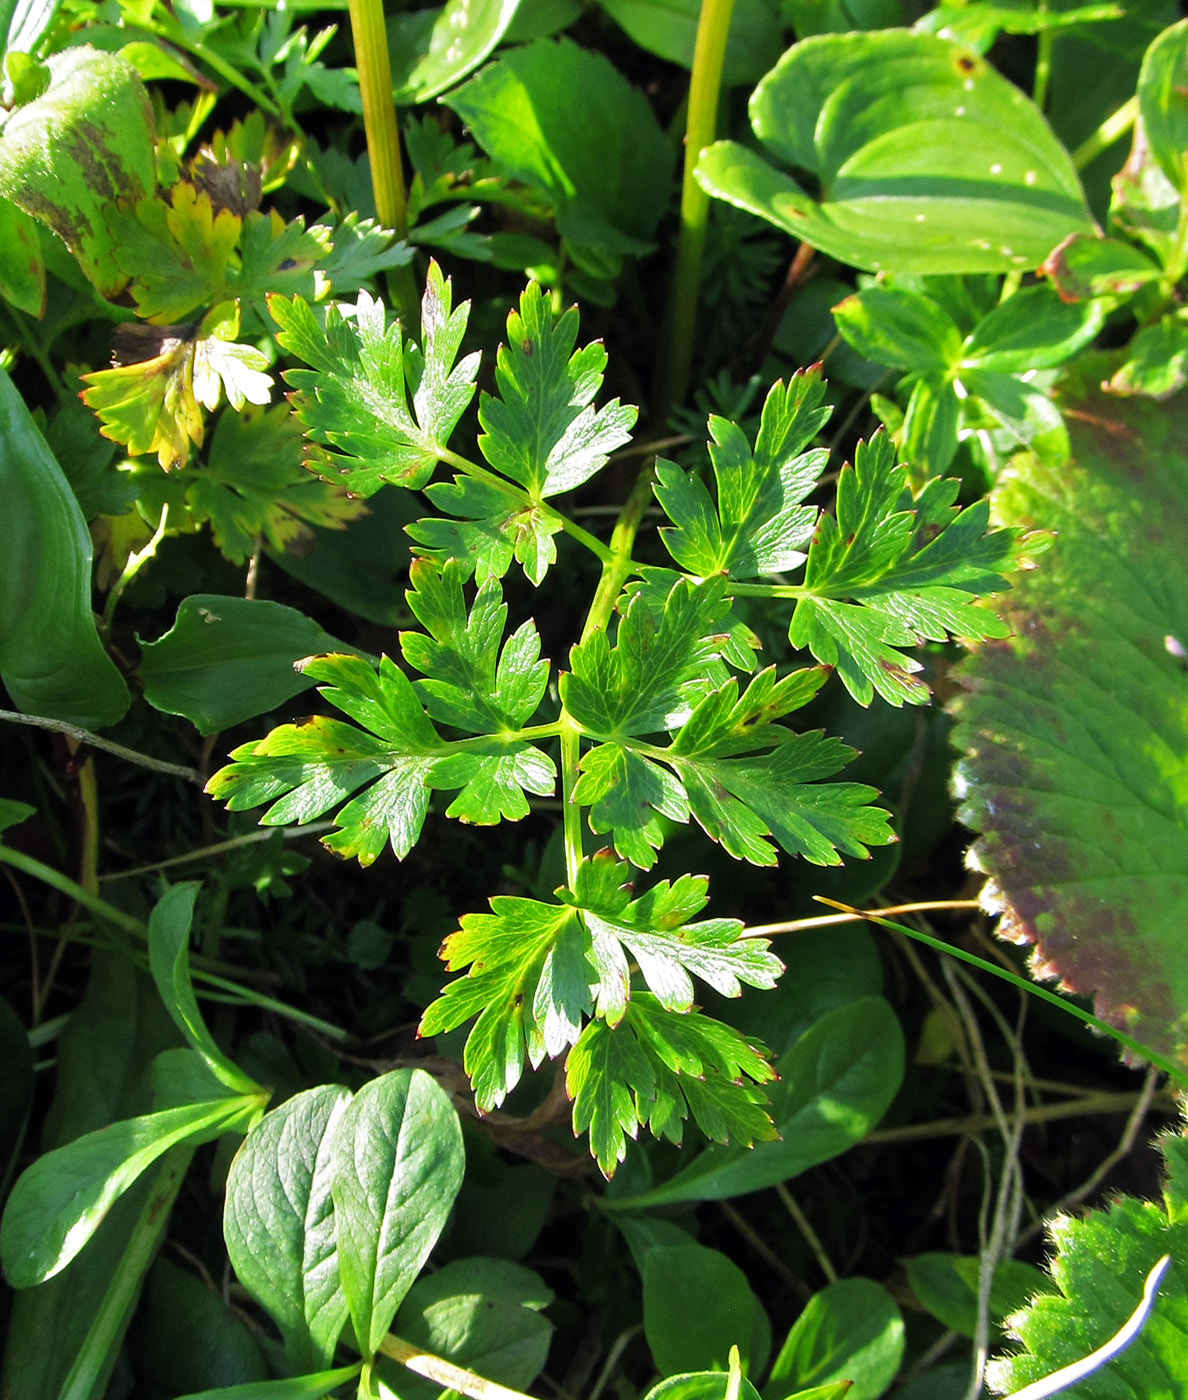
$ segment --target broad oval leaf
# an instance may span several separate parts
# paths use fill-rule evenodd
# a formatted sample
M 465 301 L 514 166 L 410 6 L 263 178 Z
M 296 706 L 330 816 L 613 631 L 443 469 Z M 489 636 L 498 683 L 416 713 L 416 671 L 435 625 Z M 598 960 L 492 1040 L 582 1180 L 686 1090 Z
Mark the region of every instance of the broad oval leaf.
M 1188 958 L 1182 932 L 1188 908 L 1188 520 L 1188 404 L 1183 397 L 1163 404 L 1085 392 L 1063 403 L 1073 453 L 1068 465 L 1048 465 L 1032 455 L 1020 457 L 994 493 L 994 509 L 1006 521 L 1056 530 L 1056 542 L 1005 601 L 1010 639 L 985 643 L 957 674 L 967 693 L 954 703 L 956 744 L 964 753 L 955 778 L 963 820 L 979 834 L 969 861 L 989 877 L 982 901 L 1001 916 L 1000 937 L 1033 946 L 1032 971 L 1076 993 L 1096 996 L 1096 1015 L 1173 1062 L 1188 1068 Z
M 0 498 L 4 503 L 3 545 L 0 558 L 0 675 L 16 708 L 95 730 L 118 722 L 129 706 L 128 688 L 100 642 L 91 610 L 91 542 L 82 513 L 61 469 L 7 374 L 0 368 Z
M 812 36 L 793 46 L 755 90 L 750 105 L 752 127 L 771 158 L 811 173 L 821 185 L 820 201 L 762 156 L 731 141 L 718 142 L 703 151 L 695 174 L 706 192 L 759 216 L 842 261 L 868 270 L 907 273 L 989 272 L 1037 266 L 1065 236 L 1094 229 L 1072 161 L 1032 103 L 976 54 L 927 33 L 890 31 Z
M 853 1383 L 847 1394 L 850 1400 L 875 1400 L 888 1389 L 899 1370 L 905 1347 L 904 1323 L 899 1308 L 886 1289 L 871 1279 L 857 1277 L 834 1281 L 812 1297 L 792 1327 L 774 1364 L 765 1391 L 770 1400 L 794 1400 L 806 1386 L 816 1387 L 847 1380 Z
M 615 1199 L 614 1208 L 648 1207 L 685 1201 L 725 1199 L 775 1185 L 836 1156 L 860 1141 L 885 1113 L 903 1080 L 904 1046 L 902 1030 L 890 1005 L 882 997 L 866 997 L 825 1014 L 813 1025 L 777 1063 L 779 1081 L 769 1094 L 771 1115 L 781 1135 L 781 1141 L 761 1141 L 749 1148 L 712 1145 L 665 1183 L 635 1197 Z
M 351 1097 L 347 1089 L 325 1084 L 295 1096 L 266 1115 L 252 1128 L 230 1168 L 224 1215 L 224 1232 L 230 1261 L 243 1285 L 261 1302 L 280 1327 L 291 1363 L 300 1368 L 329 1364 L 348 1312 L 338 1273 L 334 1211 L 331 1189 L 334 1132 Z
M 195 1145 L 216 1137 L 244 1113 L 245 1101 L 239 1097 L 194 1104 L 121 1121 L 86 1135 L 37 1159 L 19 1178 L 10 1195 L 0 1227 L 0 1258 L 9 1283 L 16 1288 L 28 1288 L 58 1274 L 83 1248 L 114 1203 L 148 1167 L 174 1145 L 187 1140 Z
M 0 195 L 49 226 L 73 252 L 88 279 L 104 297 L 117 295 L 129 280 L 116 263 L 114 242 L 105 220 L 106 209 L 116 201 L 136 202 L 156 188 L 152 114 L 147 92 L 133 67 L 121 56 L 82 46 L 52 55 L 47 62 L 49 82 L 42 94 L 14 109 L 0 127 Z
M 345 649 L 303 613 L 276 602 L 196 593 L 182 600 L 173 626 L 155 642 L 142 643 L 143 658 L 136 673 L 149 703 L 158 710 L 185 717 L 204 735 L 213 734 L 274 708 L 312 685 L 314 680 L 295 668 L 294 663 L 310 655 Z
M 1147 50 L 1139 77 L 1138 98 L 1142 123 L 1151 152 L 1163 172 L 1182 195 L 1188 188 L 1188 108 L 1184 100 L 1185 87 L 1188 82 L 1188 20 L 1181 20 L 1178 24 L 1166 29 Z
M 408 56 L 401 70 L 393 73 L 396 103 L 425 102 L 447 90 L 480 65 L 496 47 L 514 17 L 520 0 L 449 0 L 442 8 L 405 12 L 388 20 L 389 47 L 398 64 L 402 56 Z
M 351 1101 L 334 1131 L 332 1191 L 337 1222 L 339 1272 L 359 1347 L 366 1357 L 373 1356 L 444 1226 L 462 1179 L 464 1156 L 458 1116 L 443 1090 L 422 1070 L 395 1070 L 368 1083 Z
M 691 1241 L 672 1245 L 663 1244 L 646 1250 L 642 1262 L 644 1332 L 657 1370 L 662 1374 L 726 1365 L 731 1347 L 737 1346 L 751 1374 L 761 1374 L 770 1353 L 770 1326 L 761 1304 L 739 1266 L 719 1251 Z M 690 1327 L 690 1318 L 698 1319 L 697 1327 Z

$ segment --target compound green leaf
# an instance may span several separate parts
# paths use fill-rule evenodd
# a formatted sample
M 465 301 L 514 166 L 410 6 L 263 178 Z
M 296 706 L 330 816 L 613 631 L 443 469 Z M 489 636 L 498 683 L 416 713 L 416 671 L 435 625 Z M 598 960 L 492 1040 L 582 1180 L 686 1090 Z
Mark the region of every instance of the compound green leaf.
M 836 1280 L 811 1298 L 790 1331 L 772 1367 L 766 1390 L 772 1400 L 794 1400 L 804 1389 L 847 1380 L 853 1383 L 847 1394 L 851 1400 L 876 1400 L 888 1389 L 898 1373 L 905 1350 L 904 1324 L 899 1308 L 887 1290 L 873 1280 L 858 1277 Z
M 1038 266 L 1063 237 L 1094 229 L 1072 162 L 1030 100 L 976 54 L 930 34 L 888 29 L 882 32 L 816 35 L 795 44 L 756 88 L 750 107 L 753 130 L 773 159 L 811 173 L 821 184 L 819 201 L 761 155 L 733 142 L 718 142 L 703 152 L 697 167 L 697 180 L 709 193 L 761 217 L 845 263 L 871 270 L 910 273 L 986 272 Z
M 760 1142 L 748 1152 L 737 1145 L 708 1147 L 668 1181 L 641 1194 L 616 1201 L 616 1207 L 645 1208 L 684 1201 L 724 1199 L 754 1191 L 788 1179 L 843 1152 L 862 1139 L 887 1110 L 902 1081 L 904 1061 L 903 1035 L 893 1010 L 881 997 L 867 997 L 827 1013 L 802 1035 L 789 1052 L 777 1062 L 779 1081 L 769 1093 L 771 1115 L 781 1141 Z
M 195 593 L 180 603 L 173 627 L 155 642 L 141 642 L 142 659 L 136 673 L 149 703 L 158 710 L 186 717 L 204 735 L 213 734 L 278 706 L 314 683 L 315 677 L 296 668 L 296 663 L 314 654 L 330 651 L 337 645 L 317 624 L 296 610 L 271 601 Z
M 853 467 L 844 467 L 839 478 L 835 517 L 823 515 L 811 545 L 804 580 L 805 594 L 797 600 L 788 634 L 793 646 L 807 647 L 819 661 L 835 666 L 854 699 L 866 706 L 876 691 L 891 704 L 926 701 L 928 688 L 913 675 L 921 665 L 903 651 L 926 640 L 942 641 L 951 635 L 976 639 L 1005 636 L 1008 626 L 986 608 L 974 606 L 977 595 L 1004 589 L 1014 553 L 1014 532 L 1002 530 L 986 531 L 988 508 L 983 501 L 959 511 L 954 506 L 958 482 L 940 479 L 930 481 L 915 500 L 906 488 L 906 467 L 896 466 L 890 442 L 882 432 L 856 449 Z
M 4 503 L 4 548 L 0 550 L 0 675 L 16 708 L 95 730 L 116 723 L 126 712 L 130 699 L 126 684 L 99 640 L 91 608 L 91 540 L 79 505 L 60 467 L 7 374 L 0 370 L 0 498 Z
M 574 720 L 593 735 L 604 737 L 654 732 L 664 728 L 687 707 L 682 688 L 720 654 L 725 638 L 716 630 L 725 610 L 721 580 L 696 585 L 681 579 L 674 583 L 660 610 L 654 610 L 641 593 L 631 598 L 622 616 L 613 648 L 605 632 L 594 632 L 588 640 L 572 648 L 570 655 L 571 672 L 560 677 L 561 700 Z
M 1188 424 L 1182 399 L 1158 405 L 1086 391 L 1063 400 L 1073 452 L 1067 466 L 1023 456 L 994 494 L 996 514 L 1013 525 L 1056 530 L 1056 540 L 1038 570 L 1023 576 L 1004 609 L 1011 638 L 982 647 L 957 674 L 967 693 L 955 702 L 957 746 L 964 751 L 957 778 L 963 820 L 980 834 L 971 860 L 990 877 L 983 900 L 1002 914 L 1001 935 L 1033 946 L 1033 970 L 1095 1000 L 1097 1015 L 1181 1066 L 1188 1066 L 1188 965 L 1180 932 L 1188 902 L 1188 769 L 1188 698 L 1184 658 L 1188 635 L 1188 512 Z
M 303 442 L 301 425 L 285 403 L 263 409 L 252 406 L 240 412 L 220 414 L 202 464 L 182 469 L 186 508 L 196 525 L 209 518 L 213 540 L 224 557 L 234 564 L 244 564 L 258 546 L 261 535 L 270 549 L 289 553 L 281 567 L 291 567 L 298 555 L 306 566 L 315 529 L 340 531 L 370 512 L 365 504 L 342 489 L 319 479 L 303 467 Z M 365 589 L 366 583 L 352 579 L 355 588 Z
M 51 228 L 68 245 L 87 277 L 104 297 L 118 295 L 128 280 L 116 260 L 116 243 L 106 218 L 115 201 L 135 202 L 149 194 L 156 186 L 152 111 L 147 93 L 136 71 L 123 57 L 84 46 L 65 49 L 46 60 L 48 83 L 37 95 L 13 108 L 0 125 L 0 195 Z
M 503 578 L 514 560 L 520 562 L 529 580 L 538 587 L 556 558 L 555 536 L 562 528 L 561 518 L 549 507 L 525 499 L 518 490 L 460 475 L 451 482 L 431 483 L 424 492 L 443 515 L 419 520 L 405 528 L 420 548 L 417 552 L 440 565 L 451 559 L 468 575 L 472 571 L 480 585 L 490 578 Z
M 413 683 L 432 719 L 477 734 L 519 729 L 530 720 L 542 700 L 549 676 L 549 661 L 540 658 L 540 638 L 532 622 L 525 622 L 501 647 L 508 612 L 498 583 L 490 578 L 479 589 L 468 615 L 463 593 L 461 568 L 450 559 L 440 571 L 428 561 L 415 561 L 410 570 L 409 608 L 426 631 L 401 633 L 400 642 L 405 660 L 427 678 Z
M 305 300 L 274 295 L 267 299 L 270 313 L 280 328 L 277 343 L 311 368 L 285 371 L 285 380 L 296 392 L 292 402 L 310 443 L 309 464 L 358 495 L 369 496 L 387 482 L 417 490 L 426 483 L 444 452 L 451 432 L 473 396 L 479 357 L 476 353 L 456 360 L 469 315 L 469 302 L 453 310 L 451 282 L 431 262 L 422 303 L 423 348 L 419 351 L 405 340 L 399 322 L 388 326 L 384 306 L 360 290 L 353 322 L 346 321 L 335 306 L 326 307 L 323 325 Z
M 229 1258 L 242 1284 L 265 1308 L 281 1330 L 290 1364 L 301 1370 L 329 1364 L 349 1312 L 338 1274 L 336 1230 L 331 1189 L 334 1133 L 351 1096 L 344 1087 L 323 1085 L 294 1096 L 255 1123 L 232 1163 L 228 1177 L 223 1227 Z
M 655 494 L 673 525 L 660 531 L 673 560 L 690 573 L 704 578 L 723 571 L 737 580 L 783 572 L 801 565 L 819 513 L 802 502 L 815 487 L 829 456 L 825 450 L 804 451 L 827 421 L 832 409 L 822 405 L 824 386 L 818 371 L 806 371 L 774 385 L 767 396 L 753 453 L 740 427 L 716 415 L 709 418 L 710 452 L 717 488 L 716 506 L 701 480 L 667 461 L 657 462 Z
M 685 1120 L 691 1115 L 706 1137 L 721 1143 L 731 1141 L 743 1149 L 776 1137 L 763 1084 L 775 1076 L 760 1046 L 735 1029 L 695 1011 L 674 1016 L 646 993 L 634 994 L 617 1026 L 601 1019 L 589 1021 L 566 1061 L 566 1087 L 573 1104 L 574 1135 L 589 1131 L 590 1152 L 608 1180 L 626 1154 L 627 1140 L 635 1138 L 641 1125 L 679 1145 Z M 627 1198 L 624 1203 L 634 1207 L 642 1198 Z
M 1058 1217 L 1049 1228 L 1056 1251 L 1049 1270 L 1059 1291 L 1042 1295 L 1008 1321 L 1008 1333 L 1024 1350 L 991 1360 L 986 1380 L 996 1392 L 1007 1395 L 1085 1357 L 1109 1340 L 1133 1313 L 1143 1296 L 1145 1279 L 1162 1255 L 1171 1255 L 1171 1263 L 1138 1336 L 1104 1366 L 1077 1382 L 1072 1393 L 1090 1400 L 1181 1400 L 1188 1392 L 1188 1270 L 1188 1226 L 1185 1222 L 1185 1140 L 1171 1135 L 1161 1143 L 1169 1170 L 1161 1204 L 1122 1196 L 1104 1210 L 1094 1210 L 1083 1218 Z
M 360 1350 L 371 1359 L 445 1224 L 462 1179 L 464 1157 L 458 1116 L 445 1093 L 425 1071 L 404 1069 L 391 1072 L 369 1082 L 352 1099 L 334 1126 L 332 1192 L 336 1221 L 339 1274 Z
M 602 344 L 595 341 L 575 352 L 579 315 L 573 307 L 556 320 L 540 286 L 532 282 L 522 294 L 519 309 L 508 314 L 507 341 L 498 351 L 496 365 L 497 397 L 483 394 L 478 417 L 484 431 L 478 442 L 485 459 L 499 472 L 526 488 L 534 502 L 577 487 L 601 469 L 610 453 L 628 442 L 638 411 L 615 400 L 596 411 L 592 404 L 602 384 L 607 356 Z

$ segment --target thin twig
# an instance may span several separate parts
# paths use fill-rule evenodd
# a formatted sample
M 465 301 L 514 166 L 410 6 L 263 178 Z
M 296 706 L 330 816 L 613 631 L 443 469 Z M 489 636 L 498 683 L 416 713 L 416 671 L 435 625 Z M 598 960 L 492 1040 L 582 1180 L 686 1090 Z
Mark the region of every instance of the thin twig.
M 808 1244 L 828 1282 L 832 1283 L 837 1281 L 838 1276 L 824 1247 L 804 1212 L 781 1181 L 775 1185 L 776 1194 L 795 1223 Z
M 171 776 L 177 777 L 201 787 L 205 787 L 205 778 L 196 769 L 174 764 L 154 758 L 103 738 L 83 728 L 50 717 L 31 715 L 0 709 L 0 719 L 62 733 L 93 749 L 107 752 L 139 766 Z

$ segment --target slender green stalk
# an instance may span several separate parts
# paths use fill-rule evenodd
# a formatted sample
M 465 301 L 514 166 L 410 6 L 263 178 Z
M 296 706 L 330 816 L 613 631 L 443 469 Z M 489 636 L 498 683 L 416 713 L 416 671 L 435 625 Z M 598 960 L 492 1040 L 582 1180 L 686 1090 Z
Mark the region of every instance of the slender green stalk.
M 1102 123 L 1072 154 L 1072 161 L 1078 171 L 1082 170 L 1105 150 L 1124 135 L 1134 125 L 1139 109 L 1137 96 L 1131 98 Z
M 856 914 L 865 920 L 893 930 L 906 937 L 924 944 L 938 952 L 951 956 L 1009 983 L 1019 989 L 1057 1007 L 1096 1030 L 1110 1037 L 1160 1069 L 1181 1084 L 1188 1082 L 1188 1072 L 1150 1047 L 1112 1026 L 1063 997 L 996 964 L 991 963 L 956 946 L 868 911 L 860 911 L 843 903 L 820 896 L 815 896 L 817 901 L 829 907 Z
M 147 928 L 141 921 L 87 891 L 74 880 L 40 861 L 8 846 L 0 844 L 0 862 L 7 864 L 47 884 L 100 918 L 142 939 L 147 938 Z
M 397 1361 L 408 1369 L 432 1381 L 436 1386 L 455 1391 L 471 1400 L 531 1400 L 525 1394 L 486 1379 L 447 1360 L 428 1352 L 390 1333 L 379 1344 L 378 1352 Z
M 536 510 L 558 524 L 562 531 L 586 548 L 605 564 L 611 557 L 608 546 L 565 515 L 535 498 L 527 491 L 470 459 L 446 449 L 442 454 L 442 460 L 463 474 L 471 477 L 500 492 L 527 509 Z
M 703 148 L 715 139 L 722 68 L 734 0 L 702 0 L 690 83 L 679 228 L 674 269 L 659 344 L 650 417 L 653 428 L 661 429 L 672 407 L 685 399 L 691 369 L 697 307 L 710 199 L 694 179 L 694 170 Z
M 382 0 L 350 0 L 349 11 L 363 111 L 364 125 L 376 210 L 380 223 L 404 240 L 408 230 L 407 203 L 397 126 Z M 417 327 L 419 300 L 411 265 L 392 268 L 388 284 L 405 327 Z
M 58 1400 L 88 1400 L 103 1394 L 122 1341 L 138 1301 L 143 1280 L 159 1246 L 174 1202 L 195 1150 L 183 1142 L 166 1153 L 156 1171 L 152 1190 L 146 1199 L 98 1309 L 58 1395 Z
M 169 506 L 168 501 L 162 508 L 158 524 L 153 534 L 141 550 L 132 552 L 129 556 L 121 574 L 111 589 L 105 604 L 102 621 L 104 632 L 109 631 L 115 608 L 124 590 L 136 575 L 155 555 L 160 544 L 164 538 L 168 524 Z

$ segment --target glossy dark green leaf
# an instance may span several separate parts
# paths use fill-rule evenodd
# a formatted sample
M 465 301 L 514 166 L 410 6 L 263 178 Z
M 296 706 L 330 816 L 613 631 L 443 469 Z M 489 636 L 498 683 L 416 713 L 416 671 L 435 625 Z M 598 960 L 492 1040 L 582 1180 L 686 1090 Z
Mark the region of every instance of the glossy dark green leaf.
M 948 1328 L 970 1338 L 976 1335 L 981 1262 L 979 1256 L 963 1256 L 950 1253 L 930 1252 L 901 1261 L 912 1289 L 920 1303 Z M 1007 1259 L 1000 1261 L 994 1270 L 988 1300 L 989 1318 L 992 1326 L 1000 1327 L 1004 1319 L 1017 1311 L 1038 1294 L 1051 1291 L 1051 1282 L 1041 1270 L 1022 1261 Z
M 953 319 L 943 307 L 926 295 L 900 287 L 872 285 L 853 294 L 832 309 L 839 330 L 850 346 L 867 359 L 894 368 L 924 373 L 931 371 L 945 372 L 953 368 L 961 357 L 962 335 Z
M 230 1261 L 243 1284 L 261 1303 L 279 1326 L 291 1363 L 302 1370 L 329 1363 L 349 1312 L 339 1279 L 334 1208 L 331 1192 L 334 1134 L 351 1095 L 344 1087 L 324 1085 L 294 1096 L 267 1114 L 249 1131 L 228 1175 L 223 1229 Z
M 1188 379 L 1188 319 L 1178 312 L 1164 316 L 1142 328 L 1131 343 L 1126 361 L 1111 377 L 1108 387 L 1117 394 L 1138 394 L 1158 399 L 1165 398 L 1182 388 Z
M 106 211 L 115 200 L 135 202 L 155 189 L 152 114 L 148 96 L 138 74 L 123 57 L 85 46 L 62 50 L 48 59 L 49 87 L 12 111 L 0 127 L 0 195 L 46 224 L 71 248 L 84 272 L 103 296 L 114 296 L 129 280 L 115 260 L 116 245 L 107 224 Z
M 295 668 L 294 663 L 310 655 L 341 650 L 343 646 L 298 610 L 271 601 L 196 593 L 181 601 L 173 627 L 154 642 L 142 642 L 142 659 L 136 673 L 149 703 L 163 712 L 184 716 L 204 735 L 213 734 L 279 706 L 313 684 L 314 678 Z
M 553 1294 L 533 1271 L 503 1259 L 480 1257 L 453 1260 L 416 1280 L 401 1306 L 394 1327 L 400 1339 L 496 1383 L 522 1391 L 532 1385 L 545 1364 L 553 1329 L 543 1311 L 553 1300 Z M 401 1400 L 437 1400 L 441 1387 L 381 1358 L 377 1369 Z
M 394 56 L 393 71 L 394 96 L 397 103 L 425 102 L 451 88 L 486 59 L 502 39 L 518 8 L 519 0 L 449 0 L 441 8 L 401 13 L 388 21 L 389 48 Z
M 700 8 L 699 0 L 599 0 L 600 7 L 609 14 L 637 46 L 687 70 L 691 70 Z M 722 82 L 727 87 L 756 82 L 767 70 L 782 46 L 781 27 L 773 9 L 762 0 L 735 0 L 731 14 L 722 71 Z
M 175 1023 L 218 1081 L 234 1093 L 251 1093 L 260 1089 L 218 1047 L 205 1024 L 194 992 L 189 969 L 189 940 L 195 899 L 200 885 L 196 881 L 172 886 L 158 901 L 149 917 L 149 951 L 151 971 L 165 1005 Z
M 922 480 L 943 476 L 951 465 L 959 444 L 959 431 L 961 416 L 961 403 L 953 380 L 946 376 L 928 375 L 918 379 L 912 391 L 904 418 L 901 449 L 915 479 Z
M 1188 193 L 1188 107 L 1183 96 L 1188 85 L 1188 20 L 1182 20 L 1161 34 L 1149 48 L 1144 58 L 1138 85 L 1138 99 L 1141 118 L 1151 152 L 1163 172 L 1183 197 Z
M 91 542 L 83 516 L 62 472 L 9 377 L 0 368 L 0 498 L 4 503 L 4 543 L 0 558 L 0 675 L 16 708 L 96 730 L 119 721 L 129 706 L 128 688 L 100 642 L 91 610 Z
M 870 997 L 842 1006 L 819 1019 L 777 1063 L 779 1081 L 769 1092 L 771 1112 L 782 1141 L 760 1142 L 748 1150 L 733 1146 L 710 1146 L 667 1181 L 637 1196 L 616 1201 L 616 1206 L 649 1207 L 685 1201 L 726 1199 L 785 1181 L 851 1147 L 877 1124 L 899 1089 L 904 1067 L 903 1035 L 892 1008 L 882 998 Z
M 1104 320 L 1104 307 L 1094 302 L 1070 303 L 1048 284 L 1040 283 L 1015 292 L 980 321 L 961 349 L 961 365 L 974 365 L 983 370 L 1002 373 L 1022 373 L 1030 370 L 1054 368 L 1064 363 L 1096 336 Z M 1149 266 L 1149 261 L 1135 254 Z
M 842 261 L 874 271 L 945 273 L 1005 270 L 1037 266 L 1063 237 L 1094 228 L 1072 163 L 1035 106 L 977 55 L 929 34 L 890 30 L 809 37 L 789 50 L 755 90 L 750 109 L 755 132 L 770 158 L 811 173 L 821 185 L 819 202 L 761 154 L 733 142 L 719 142 L 702 152 L 696 176 L 707 192 L 751 212 Z
M 692 1242 L 678 1245 L 661 1245 L 647 1250 L 642 1263 L 644 1331 L 656 1369 L 663 1375 L 696 1369 L 717 1369 L 726 1366 L 731 1346 L 737 1346 L 751 1374 L 761 1374 L 768 1358 L 753 1345 L 765 1330 L 769 1341 L 771 1329 L 758 1326 L 763 1309 L 740 1267 L 721 1252 Z
M 69 1264 L 90 1238 L 114 1202 L 154 1162 L 177 1143 L 210 1141 L 245 1116 L 245 1100 L 231 1097 L 119 1121 L 38 1158 L 19 1178 L 10 1195 L 0 1227 L 0 1255 L 8 1281 L 16 1288 L 30 1287 L 54 1276 Z
M 229 1388 L 221 1387 L 188 1394 L 179 1400 L 323 1400 L 359 1375 L 361 1363 L 358 1362 L 338 1368 L 300 1376 L 247 1383 Z
M 268 1373 L 259 1343 L 240 1315 L 212 1285 L 163 1256 L 158 1258 L 149 1273 L 128 1342 L 138 1384 L 171 1393 L 197 1385 L 213 1389 L 261 1383 Z
M 445 1093 L 424 1070 L 397 1070 L 370 1081 L 351 1101 L 334 1128 L 332 1189 L 338 1242 L 338 1270 L 358 1343 L 365 1357 L 372 1357 L 442 1231 L 463 1175 L 463 1148 L 458 1116 Z
M 834 1281 L 811 1298 L 790 1331 L 772 1367 L 765 1393 L 772 1400 L 791 1400 L 804 1389 L 848 1380 L 854 1383 L 847 1393 L 851 1400 L 876 1400 L 889 1388 L 899 1370 L 905 1350 L 904 1325 L 898 1306 L 884 1287 L 866 1278 L 851 1278 Z
M 674 163 L 673 152 L 647 102 L 602 55 L 564 40 L 540 40 L 526 47 L 508 51 L 442 100 L 467 123 L 476 141 L 506 174 L 527 183 L 554 204 L 562 236 L 575 245 L 607 250 L 613 255 L 638 250 L 651 236 L 668 202 Z
M 122 1117 L 150 1109 L 149 1068 L 163 1047 L 176 1042 L 176 1033 L 151 980 L 119 952 L 95 950 L 85 992 L 57 1040 L 56 1088 L 40 1145 L 47 1151 Z M 17 1290 L 12 1298 L 4 1350 L 0 1395 L 19 1395 L 21 1400 L 60 1400 L 63 1384 L 102 1315 L 131 1241 L 146 1225 L 145 1212 L 152 1209 L 159 1170 L 146 1172 L 113 1206 L 86 1247 L 60 1274 L 34 1288 Z M 108 1333 L 108 1365 L 113 1364 L 130 1317 L 126 1313 L 122 1325 Z
M 644 1400 L 760 1400 L 759 1391 L 742 1375 L 735 1377 L 726 1372 L 699 1372 L 674 1375 L 660 1382 L 649 1391 Z M 833 1395 L 820 1397 L 820 1400 L 835 1400 Z

